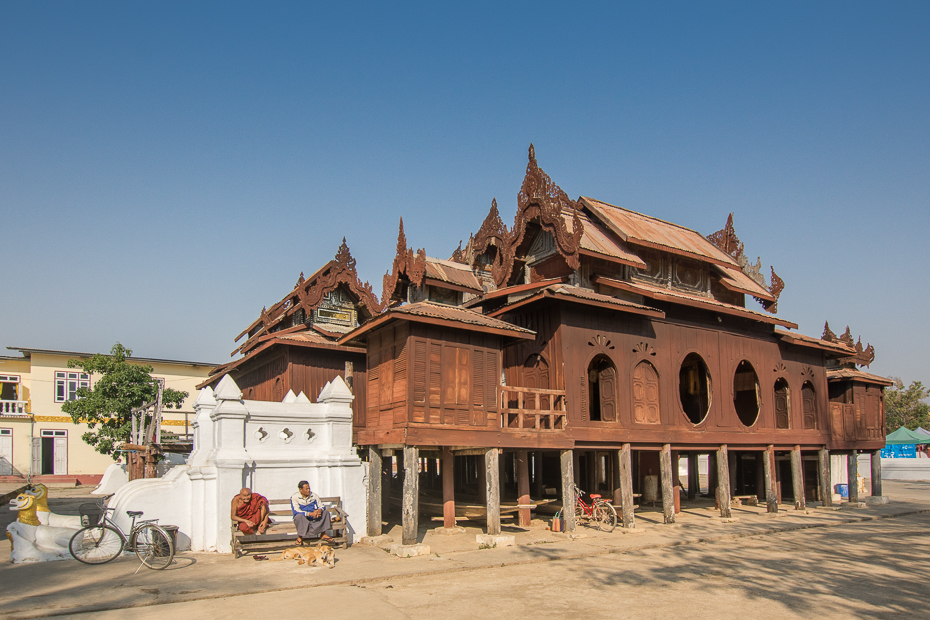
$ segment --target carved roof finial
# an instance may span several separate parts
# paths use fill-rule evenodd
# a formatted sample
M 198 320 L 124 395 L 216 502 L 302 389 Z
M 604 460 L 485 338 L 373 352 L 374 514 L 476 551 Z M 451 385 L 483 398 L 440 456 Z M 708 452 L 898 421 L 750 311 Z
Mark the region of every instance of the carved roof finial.
M 406 253 L 407 247 L 407 243 L 404 228 L 403 219 L 404 218 L 400 217 L 398 238 L 397 245 L 397 254 Z
M 534 146 L 531 142 L 529 146 L 528 158 L 530 162 L 535 162 L 536 159 Z
M 839 341 L 836 335 L 829 327 L 828 321 L 825 321 L 824 330 L 822 336 L 822 340 L 833 342 Z

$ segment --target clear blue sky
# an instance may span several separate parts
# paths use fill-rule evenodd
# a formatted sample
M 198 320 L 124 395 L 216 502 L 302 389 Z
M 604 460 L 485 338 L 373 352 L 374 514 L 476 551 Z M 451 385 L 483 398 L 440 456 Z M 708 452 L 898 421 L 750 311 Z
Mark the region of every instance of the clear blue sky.
M 712 234 L 732 212 L 748 254 L 774 267 L 787 284 L 778 313 L 818 336 L 826 319 L 838 333 L 847 325 L 878 349 L 874 372 L 930 382 L 926 240 L 930 221 L 930 3 L 772 3 L 768 7 L 694 2 L 587 5 L 393 3 L 332 8 L 340 3 L 18 2 L 0 2 L 0 259 L 7 281 L 0 305 L 0 344 L 105 352 L 117 340 L 144 356 L 226 362 L 236 334 L 292 287 L 301 271 L 309 274 L 334 255 L 343 236 L 378 295 L 394 254 L 398 218 L 403 215 L 410 244 L 444 258 L 480 224 L 495 196 L 509 225 L 532 141 L 541 165 L 570 196 L 588 195 Z

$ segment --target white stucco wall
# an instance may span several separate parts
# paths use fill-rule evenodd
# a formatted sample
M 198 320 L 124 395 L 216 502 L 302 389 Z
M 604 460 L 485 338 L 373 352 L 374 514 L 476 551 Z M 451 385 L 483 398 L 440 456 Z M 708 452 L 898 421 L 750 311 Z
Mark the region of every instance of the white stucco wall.
M 313 490 L 321 496 L 340 496 L 347 515 L 349 539 L 363 535 L 366 521 L 367 470 L 352 446 L 352 393 L 340 377 L 323 389 L 315 404 L 302 395 L 289 394 L 282 403 L 241 400 L 240 390 L 231 377 L 225 376 L 214 391 L 204 388 L 194 405 L 196 414 L 193 423 L 194 447 L 186 465 L 177 465 L 162 478 L 134 481 L 121 486 L 108 505 L 116 507 L 116 518 L 122 527 L 129 527 L 126 510 L 143 510 L 145 519 L 158 518 L 161 524 L 179 525 L 179 549 L 230 552 L 230 502 L 244 485 L 271 499 L 286 498 L 295 492 L 298 480 L 308 480 Z

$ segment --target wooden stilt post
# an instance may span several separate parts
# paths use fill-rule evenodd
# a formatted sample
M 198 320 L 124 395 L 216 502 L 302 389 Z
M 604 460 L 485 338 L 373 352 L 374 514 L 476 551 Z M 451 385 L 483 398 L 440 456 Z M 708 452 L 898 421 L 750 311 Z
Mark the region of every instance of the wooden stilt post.
M 858 454 L 856 450 L 852 450 L 847 457 L 847 466 L 849 494 L 849 503 L 858 503 Z
M 818 468 L 820 492 L 822 505 L 825 507 L 829 507 L 833 506 L 831 481 L 832 477 L 831 474 L 830 455 L 829 450 L 825 448 L 821 448 L 818 453 Z
M 693 451 L 688 451 L 688 499 L 691 500 L 695 499 L 700 492 L 700 477 L 699 472 L 698 457 L 697 453 Z
M 671 451 L 670 444 L 666 444 L 662 446 L 660 454 L 660 476 L 664 522 L 668 524 L 675 522 L 675 516 L 672 479 L 672 472 Z
M 672 480 L 672 488 L 674 508 L 675 515 L 681 512 L 681 484 L 679 471 L 680 465 L 680 452 L 676 451 L 671 451 L 671 458 Z
M 500 509 L 500 468 L 499 464 L 500 456 L 500 450 L 497 448 L 488 448 L 485 453 L 486 475 L 487 523 L 487 535 L 496 535 L 501 534 Z
M 572 474 L 575 478 L 574 477 L 574 481 L 576 485 L 581 485 L 581 453 L 577 450 L 572 450 Z
M 730 493 L 729 462 L 726 444 L 720 446 L 717 454 L 718 500 L 720 508 L 720 516 L 723 518 L 731 518 Z
M 715 503 L 717 500 L 719 495 L 717 491 L 718 484 L 717 453 L 715 452 L 708 453 L 708 496 L 715 498 Z
M 806 504 L 804 493 L 803 468 L 802 463 L 802 453 L 799 445 L 795 445 L 791 453 L 792 481 L 795 510 L 805 510 Z
M 380 536 L 382 532 L 382 454 L 377 446 L 369 446 L 368 450 L 369 462 L 369 476 L 367 527 L 367 535 L 371 537 Z
M 882 473 L 881 450 L 874 450 L 871 455 L 871 496 L 878 497 L 882 495 Z
M 417 446 L 404 446 L 403 451 L 404 472 L 402 506 L 402 544 L 411 545 L 418 543 L 418 499 L 419 485 L 418 466 L 419 460 Z
M 443 505 L 443 513 L 444 527 L 450 529 L 455 527 L 455 504 L 454 481 L 454 457 L 449 447 L 443 447 L 442 452 L 442 462 L 441 467 L 442 483 Z
M 542 499 L 543 495 L 543 479 L 542 460 L 543 454 L 540 450 L 533 453 L 533 493 L 538 499 Z
M 770 444 L 764 453 L 763 461 L 765 490 L 765 497 L 768 513 L 778 513 L 778 504 L 775 489 L 774 470 L 773 472 L 775 462 L 774 455 L 774 447 Z
M 623 527 L 627 528 L 631 528 L 635 527 L 633 500 L 633 488 L 632 469 L 631 448 L 630 444 L 624 444 L 619 451 L 620 495 L 621 519 Z
M 575 475 L 574 467 L 575 463 L 575 458 L 573 454 L 574 450 L 560 450 L 560 457 L 562 496 L 563 505 L 562 516 L 564 520 L 566 532 L 571 533 L 575 531 L 575 504 L 576 502 L 574 489 Z
M 529 465 L 529 453 L 525 450 L 518 450 L 515 454 L 518 497 L 518 504 L 521 506 L 529 506 L 531 501 L 530 494 Z M 530 526 L 531 516 L 531 508 L 519 508 L 519 525 L 525 527 Z

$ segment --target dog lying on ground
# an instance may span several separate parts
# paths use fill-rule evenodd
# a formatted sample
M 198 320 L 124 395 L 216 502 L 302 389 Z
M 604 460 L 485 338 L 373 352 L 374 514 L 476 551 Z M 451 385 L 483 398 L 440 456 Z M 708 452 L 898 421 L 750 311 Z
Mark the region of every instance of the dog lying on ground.
M 287 549 L 277 558 L 273 558 L 272 561 L 297 560 L 298 565 L 307 564 L 308 567 L 313 565 L 324 566 L 329 568 L 333 568 L 335 564 L 335 549 L 318 544 L 316 547 L 302 548 L 296 547 Z

